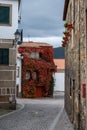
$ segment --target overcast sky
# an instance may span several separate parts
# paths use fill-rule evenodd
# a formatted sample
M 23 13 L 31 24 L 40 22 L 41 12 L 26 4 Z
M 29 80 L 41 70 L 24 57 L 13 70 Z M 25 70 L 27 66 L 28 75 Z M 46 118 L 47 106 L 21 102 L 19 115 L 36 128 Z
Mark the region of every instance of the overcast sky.
M 51 44 L 55 47 L 61 46 L 61 44 L 63 33 L 64 28 L 63 25 L 64 24 L 62 19 L 63 15 L 64 0 L 22 0 L 22 12 L 21 17 L 22 15 L 21 24 L 21 28 L 23 28 L 24 32 L 24 39 L 25 41 L 27 36 L 28 37 L 27 40 L 47 42 Z

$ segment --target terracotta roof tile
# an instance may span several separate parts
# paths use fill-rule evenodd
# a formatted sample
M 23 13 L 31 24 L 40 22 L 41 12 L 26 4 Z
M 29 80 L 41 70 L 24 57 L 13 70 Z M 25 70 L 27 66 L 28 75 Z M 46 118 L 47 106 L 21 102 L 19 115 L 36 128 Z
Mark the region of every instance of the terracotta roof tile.
M 65 60 L 63 59 L 54 59 L 54 62 L 57 67 L 57 69 L 59 69 L 64 70 L 65 68 Z
M 22 47 L 39 47 L 44 46 L 48 46 L 53 47 L 51 45 L 47 43 L 38 42 L 34 42 L 30 41 L 32 42 L 24 42 L 19 46 Z

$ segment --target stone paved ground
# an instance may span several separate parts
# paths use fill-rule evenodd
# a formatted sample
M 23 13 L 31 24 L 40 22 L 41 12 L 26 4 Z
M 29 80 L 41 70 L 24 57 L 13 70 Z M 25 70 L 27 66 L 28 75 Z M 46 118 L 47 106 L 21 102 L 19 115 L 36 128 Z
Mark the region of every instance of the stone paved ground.
M 60 117 L 59 121 L 56 125 L 54 130 L 74 130 L 73 126 L 70 121 L 67 115 L 67 114 L 63 108 L 63 111 Z
M 70 122 L 68 118 L 66 113 L 63 108 L 64 106 L 63 95 L 65 94 L 61 93 L 57 93 L 59 94 L 55 94 L 53 100 L 52 98 L 42 99 L 18 99 L 17 102 L 20 103 L 24 105 L 24 108 L 20 110 L 19 110 L 14 113 L 2 118 L 0 118 L 0 130 L 73 130 L 73 127 Z
M 11 112 L 11 110 L 8 110 L 0 109 L 0 116 L 4 115 Z
M 2 117 L 11 113 L 17 112 L 15 111 L 18 110 L 22 108 L 22 105 L 18 104 L 17 103 L 16 110 L 10 110 L 0 109 L 0 118 L 2 118 Z

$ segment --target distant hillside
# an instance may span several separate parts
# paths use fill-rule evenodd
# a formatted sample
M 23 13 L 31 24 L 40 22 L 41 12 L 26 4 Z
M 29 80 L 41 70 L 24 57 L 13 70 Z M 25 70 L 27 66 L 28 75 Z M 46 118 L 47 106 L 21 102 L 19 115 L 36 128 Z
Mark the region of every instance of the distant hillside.
M 59 48 L 54 48 L 54 58 L 57 59 L 64 59 L 65 57 L 65 51 L 63 47 L 57 47 Z

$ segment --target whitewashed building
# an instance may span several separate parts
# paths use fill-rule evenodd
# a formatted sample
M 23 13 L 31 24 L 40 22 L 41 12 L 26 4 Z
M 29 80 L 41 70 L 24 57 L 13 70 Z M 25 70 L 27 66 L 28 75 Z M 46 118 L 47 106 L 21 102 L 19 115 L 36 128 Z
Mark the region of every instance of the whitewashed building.
M 65 91 L 65 85 L 64 87 L 65 79 L 65 60 L 63 59 L 54 59 L 54 62 L 57 67 L 57 71 L 54 76 L 55 81 L 54 92 L 57 91 Z
M 22 75 L 22 62 L 23 56 L 22 55 L 18 53 L 17 56 L 17 61 L 16 74 L 16 95 L 17 97 L 21 97 L 21 90 L 22 92 L 21 87 L 21 81 L 22 77 L 21 79 Z
M 17 49 L 16 47 L 18 42 L 14 35 L 18 28 L 19 12 L 21 0 L 0 0 L 0 108 L 15 109 L 16 109 L 16 53 Z

